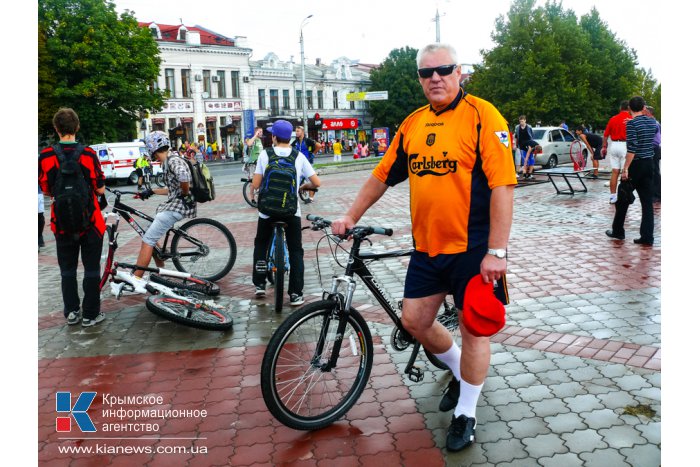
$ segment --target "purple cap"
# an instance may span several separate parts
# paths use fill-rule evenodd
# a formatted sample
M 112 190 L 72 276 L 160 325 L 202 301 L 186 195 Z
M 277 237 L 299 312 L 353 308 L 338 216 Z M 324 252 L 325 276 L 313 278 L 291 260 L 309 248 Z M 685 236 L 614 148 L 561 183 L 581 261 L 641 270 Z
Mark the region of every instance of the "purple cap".
M 274 122 L 272 126 L 268 129 L 275 137 L 286 139 L 290 139 L 293 131 L 293 127 L 291 123 L 285 120 L 279 120 Z

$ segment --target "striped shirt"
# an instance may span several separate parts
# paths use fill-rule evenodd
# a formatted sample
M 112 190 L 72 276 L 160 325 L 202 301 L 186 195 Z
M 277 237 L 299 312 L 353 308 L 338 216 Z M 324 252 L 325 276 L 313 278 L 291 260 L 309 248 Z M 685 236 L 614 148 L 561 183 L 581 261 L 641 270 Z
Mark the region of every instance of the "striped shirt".
M 653 149 L 653 142 L 657 129 L 656 121 L 652 118 L 644 115 L 640 115 L 628 121 L 626 127 L 627 153 L 634 153 L 634 160 L 641 159 L 652 158 L 654 154 Z

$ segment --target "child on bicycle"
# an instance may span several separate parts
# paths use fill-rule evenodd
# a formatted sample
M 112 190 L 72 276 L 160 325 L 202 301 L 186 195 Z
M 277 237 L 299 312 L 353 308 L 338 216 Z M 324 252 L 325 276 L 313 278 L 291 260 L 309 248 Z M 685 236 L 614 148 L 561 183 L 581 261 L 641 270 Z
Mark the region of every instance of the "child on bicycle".
M 161 131 L 156 131 L 149 134 L 145 140 L 148 151 L 152 159 L 159 160 L 163 169 L 166 188 L 148 188 L 140 192 L 139 197 L 144 200 L 155 194 L 168 196 L 167 201 L 159 205 L 153 222 L 143 236 L 141 247 L 136 264 L 142 267 L 147 267 L 153 255 L 154 246 L 173 225 L 184 218 L 196 218 L 196 202 L 190 191 L 191 174 L 185 160 L 176 153 L 169 153 L 170 143 L 167 135 Z M 163 267 L 164 263 L 160 258 L 154 257 L 155 262 L 158 267 Z M 144 270 L 136 270 L 134 275 L 139 278 L 143 277 Z M 138 284 L 136 292 L 145 292 L 145 290 L 138 290 Z
M 290 305 L 295 306 L 303 304 L 304 269 L 302 240 L 301 235 L 301 211 L 297 201 L 296 214 L 282 218 L 273 218 L 261 213 L 258 220 L 257 231 L 254 243 L 254 255 L 253 282 L 256 288 L 255 295 L 260 297 L 265 295 L 266 273 L 266 251 L 274 228 L 273 221 L 282 221 L 286 223 L 285 232 L 289 253 L 289 261 L 290 265 L 288 290 L 290 297 Z M 289 122 L 282 120 L 277 120 L 270 129 L 272 136 L 274 153 L 280 157 L 289 157 L 296 153 L 290 145 L 292 126 Z M 321 182 L 307 158 L 298 154 L 295 160 L 296 176 L 296 185 L 301 190 L 319 187 Z M 257 190 L 260 186 L 269 160 L 267 152 L 263 150 L 260 154 L 251 186 Z M 310 181 L 299 187 L 300 182 L 304 176 Z

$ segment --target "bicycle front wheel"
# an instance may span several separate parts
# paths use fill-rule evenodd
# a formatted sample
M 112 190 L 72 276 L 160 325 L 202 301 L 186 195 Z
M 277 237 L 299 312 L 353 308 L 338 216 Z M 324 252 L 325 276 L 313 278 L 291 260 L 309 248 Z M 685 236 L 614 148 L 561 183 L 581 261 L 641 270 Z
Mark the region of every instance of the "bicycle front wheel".
M 252 207 L 257 208 L 257 202 L 255 197 L 255 193 L 254 191 L 252 198 L 250 193 L 251 187 L 251 181 L 246 181 L 243 185 L 243 195 L 244 199 L 248 205 Z
M 285 262 L 284 253 L 284 234 L 283 229 L 278 228 L 274 237 L 274 262 L 273 269 L 275 298 L 275 312 L 281 313 L 284 294 Z
M 347 319 L 347 325 L 340 340 L 340 350 L 334 368 L 327 368 L 335 341 L 342 312 L 334 300 L 325 300 L 306 305 L 289 316 L 274 333 L 266 349 L 261 370 L 261 387 L 266 406 L 277 420 L 289 427 L 300 430 L 314 430 L 328 426 L 346 414 L 360 397 L 370 376 L 373 356 L 372 338 L 366 322 L 355 309 L 351 309 Z
M 148 309 L 155 314 L 162 317 L 175 322 L 196 328 L 210 330 L 225 330 L 230 329 L 233 325 L 232 317 L 227 313 L 215 307 L 202 303 L 195 303 L 185 300 L 159 295 L 153 295 L 148 297 L 146 304 Z
M 235 239 L 229 230 L 221 223 L 212 219 L 200 218 L 191 220 L 177 229 L 171 245 L 171 252 L 176 269 L 209 281 L 215 281 L 224 277 L 232 268 L 236 260 L 237 250 Z

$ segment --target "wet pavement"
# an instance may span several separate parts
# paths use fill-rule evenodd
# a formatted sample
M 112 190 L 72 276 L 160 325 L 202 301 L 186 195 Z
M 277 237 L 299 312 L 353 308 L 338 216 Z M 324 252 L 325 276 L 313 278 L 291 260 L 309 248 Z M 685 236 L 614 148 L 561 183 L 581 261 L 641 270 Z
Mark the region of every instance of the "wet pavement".
M 638 202 L 629 208 L 626 241 L 613 241 L 605 236 L 614 212 L 603 179 L 586 181 L 590 192 L 573 196 L 556 195 L 550 183 L 522 185 L 515 190 L 515 211 L 509 251 L 509 304 L 506 327 L 492 338 L 492 363 L 477 409 L 476 445 L 456 454 L 443 449 L 451 414 L 438 412 L 438 402 L 450 376 L 432 366 L 421 351 L 417 360 L 426 372 L 423 382 L 413 383 L 402 372 L 411 351 L 397 352 L 389 346 L 393 325 L 361 284 L 353 302 L 369 323 L 374 337 L 374 363 L 371 376 L 362 397 L 346 416 L 328 428 L 313 432 L 295 431 L 280 424 L 266 409 L 260 389 L 260 365 L 269 337 L 291 310 L 287 303 L 281 315 L 274 312 L 272 294 L 256 300 L 250 278 L 257 213 L 242 200 L 241 185 L 217 186 L 217 201 L 199 205 L 199 217 L 212 217 L 224 223 L 235 236 L 239 253 L 233 271 L 220 283 L 222 298 L 216 299 L 234 315 L 234 328 L 227 333 L 196 330 L 161 319 L 146 309 L 143 296 L 123 297 L 120 301 L 103 292 L 106 320 L 93 328 L 66 325 L 61 311 L 60 280 L 52 235 L 45 235 L 47 245 L 39 254 L 38 370 L 39 374 L 39 461 L 41 465 L 289 465 L 524 466 L 660 466 L 661 307 L 660 302 L 661 266 L 660 204 L 655 204 L 656 244 L 652 247 L 634 245 L 642 212 Z M 373 237 L 375 249 L 409 248 L 411 243 L 407 184 L 391 188 L 361 223 L 394 228 L 394 237 Z M 303 207 L 304 212 L 333 219 L 345 212 L 369 171 L 326 174 L 315 203 Z M 318 266 L 314 249 L 321 236 L 318 232 L 304 231 L 306 302 L 317 300 L 338 267 L 323 245 Z M 74 404 L 81 391 L 98 393 L 88 412 L 98 432 L 81 432 L 75 421 L 70 432 L 57 432 L 56 392 L 71 392 Z M 370 268 L 390 296 L 401 299 L 406 258 L 375 262 Z M 140 239 L 122 222 L 118 260 L 135 260 Z M 154 212 L 158 199 L 132 202 L 146 212 Z

